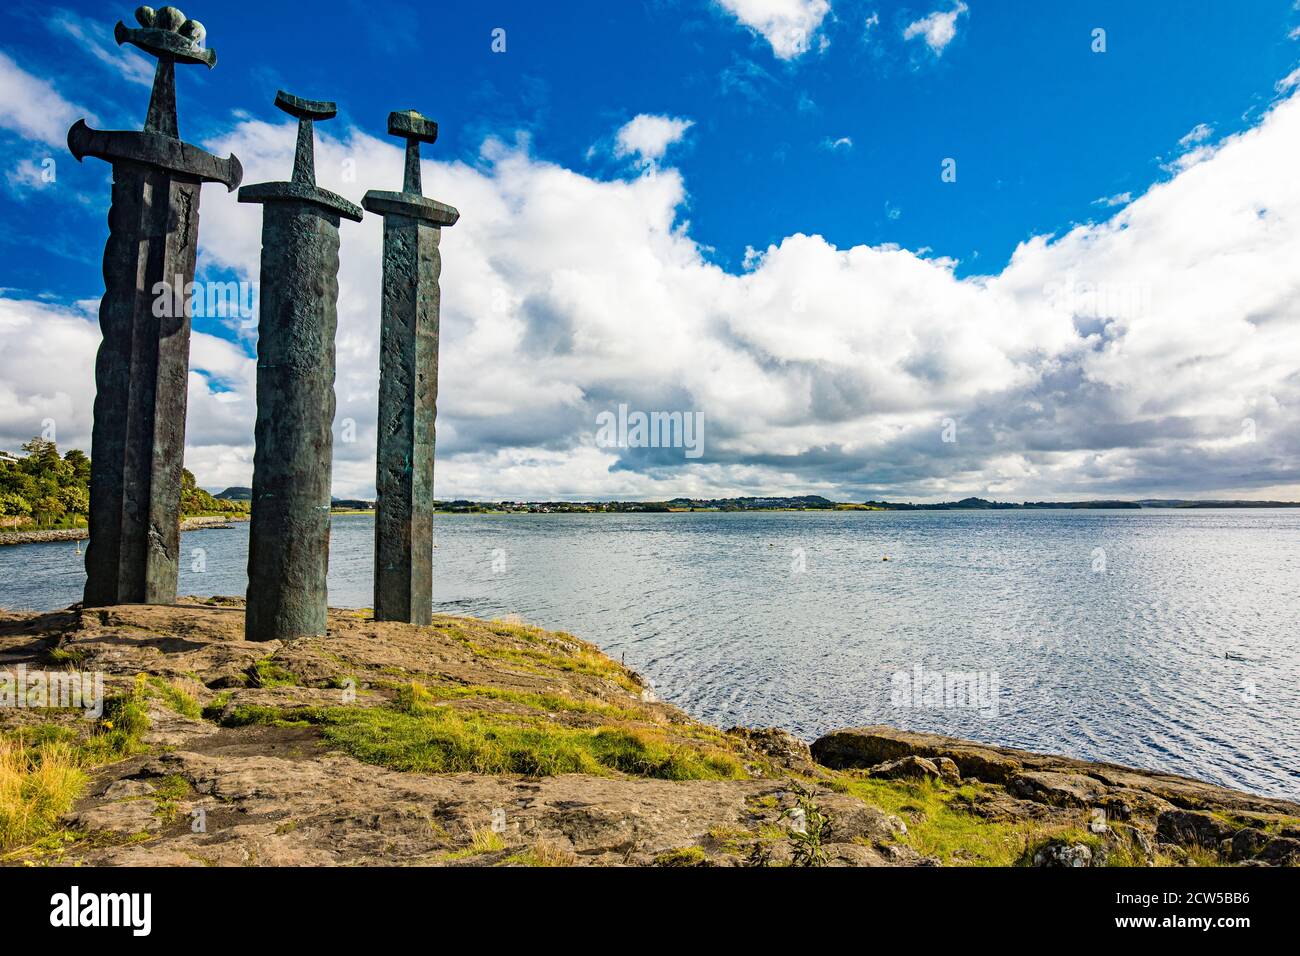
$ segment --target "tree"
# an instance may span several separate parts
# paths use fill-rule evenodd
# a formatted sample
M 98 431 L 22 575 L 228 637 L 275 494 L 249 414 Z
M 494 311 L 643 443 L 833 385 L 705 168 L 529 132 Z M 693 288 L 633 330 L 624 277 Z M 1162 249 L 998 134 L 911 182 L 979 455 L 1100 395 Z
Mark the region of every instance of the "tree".
M 66 508 L 56 495 L 47 495 L 36 500 L 32 505 L 32 513 L 38 524 L 45 525 L 53 523 L 65 515 Z
M 47 439 L 35 437 L 22 445 L 23 450 L 27 452 L 27 457 L 22 464 L 29 467 L 38 467 L 45 471 L 51 464 L 61 460 L 55 442 Z
M 71 449 L 61 456 L 54 441 L 34 437 L 22 446 L 27 456 L 16 461 L 0 460 L 0 517 L 31 517 L 40 524 L 50 524 L 65 518 L 75 518 L 88 515 L 91 459 L 81 449 Z M 222 513 L 247 513 L 249 502 L 217 499 L 199 486 L 192 472 L 182 469 L 181 508 L 183 514 Z
M 0 516 L 11 517 L 28 517 L 31 513 L 31 506 L 27 499 L 11 491 L 0 491 Z
M 240 508 L 231 508 L 229 503 L 215 499 L 210 493 L 203 489 L 198 487 L 194 475 L 187 469 L 182 469 L 181 509 L 183 514 L 196 514 L 237 510 L 244 510 Z
M 91 463 L 89 458 L 81 449 L 72 449 L 64 454 L 64 461 L 72 468 L 74 477 L 78 482 L 88 484 L 91 472 Z
M 80 515 L 89 514 L 89 493 L 87 487 L 79 484 L 62 486 L 59 490 L 57 496 L 67 514 Z
M 17 461 L 7 461 L 0 464 L 0 512 L 7 516 L 32 517 L 40 524 L 50 524 L 63 518 L 85 515 L 89 509 L 90 460 L 82 451 L 74 449 L 61 457 L 55 442 L 37 437 L 22 446 L 27 455 Z

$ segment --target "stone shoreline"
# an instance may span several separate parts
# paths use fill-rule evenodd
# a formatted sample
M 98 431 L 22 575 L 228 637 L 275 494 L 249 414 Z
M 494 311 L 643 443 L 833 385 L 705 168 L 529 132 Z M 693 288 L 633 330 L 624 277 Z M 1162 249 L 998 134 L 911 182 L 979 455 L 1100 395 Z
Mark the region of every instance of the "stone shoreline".
M 1256 796 L 1188 778 L 875 726 L 836 731 L 810 745 L 779 729 L 714 728 L 655 698 L 640 676 L 574 636 L 507 622 L 440 616 L 428 627 L 373 621 L 366 611 L 331 611 L 327 637 L 246 643 L 241 599 L 214 598 L 171 606 L 124 606 L 45 613 L 0 612 L 0 671 L 65 669 L 103 674 L 115 730 L 68 711 L 0 707 L 0 732 L 11 740 L 59 734 L 102 756 L 105 733 L 120 735 L 112 758 L 90 765 L 87 787 L 59 818 L 58 829 L 36 843 L 0 851 L 0 863 L 118 865 L 419 865 L 893 866 L 906 865 L 1293 865 L 1300 862 L 1300 803 Z M 137 709 L 138 738 L 122 739 L 126 700 Z
M 0 531 L 0 546 L 22 544 L 85 540 L 88 536 L 88 528 L 11 531 Z M 248 515 L 233 515 L 231 516 L 195 516 L 182 519 L 180 528 L 181 532 L 229 527 L 232 523 L 249 521 Z

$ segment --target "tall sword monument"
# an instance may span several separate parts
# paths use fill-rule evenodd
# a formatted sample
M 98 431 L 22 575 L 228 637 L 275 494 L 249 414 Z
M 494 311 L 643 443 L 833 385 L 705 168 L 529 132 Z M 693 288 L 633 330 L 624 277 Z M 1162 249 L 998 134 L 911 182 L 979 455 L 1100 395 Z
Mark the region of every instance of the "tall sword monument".
M 257 403 L 245 629 L 247 640 L 285 639 L 326 633 L 332 450 L 339 258 L 340 219 L 360 221 L 364 212 L 353 203 L 315 184 L 314 122 L 335 116 L 335 103 L 308 100 L 279 91 L 274 103 L 299 121 L 292 180 L 241 187 L 238 201 L 264 204 L 257 358 Z
M 173 7 L 137 9 L 138 29 L 117 22 L 114 34 L 117 44 L 130 44 L 158 59 L 144 130 L 99 131 L 80 120 L 68 131 L 68 147 L 78 162 L 88 155 L 113 164 L 112 195 L 103 265 L 105 292 L 98 312 L 103 337 L 96 360 L 89 525 L 84 602 L 87 607 L 126 603 L 170 603 L 175 601 L 179 558 L 179 529 L 191 319 L 188 295 L 195 274 L 201 184 L 216 181 L 233 191 L 243 177 L 239 161 L 233 156 L 223 159 L 179 139 L 175 87 L 175 64 L 216 65 L 216 52 L 204 47 L 205 28 Z
M 375 619 L 427 625 L 432 616 L 432 526 L 436 405 L 438 384 L 441 227 L 454 225 L 460 216 L 455 208 L 422 196 L 420 142 L 434 143 L 438 125 L 413 110 L 390 113 L 388 133 L 406 138 L 404 182 L 402 192 L 368 191 L 362 200 L 366 211 L 384 216 L 384 230 L 375 525 L 374 607 Z

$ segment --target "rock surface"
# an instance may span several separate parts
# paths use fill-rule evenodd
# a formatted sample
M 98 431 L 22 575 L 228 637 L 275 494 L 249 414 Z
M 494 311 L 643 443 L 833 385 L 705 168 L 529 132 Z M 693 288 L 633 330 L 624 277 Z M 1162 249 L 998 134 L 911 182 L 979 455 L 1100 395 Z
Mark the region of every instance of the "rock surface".
M 935 781 L 944 779 L 936 763 L 923 757 L 910 755 L 901 758 L 876 765 L 869 770 L 869 776 L 882 779 L 925 779 Z
M 509 623 L 438 617 L 430 627 L 363 619 L 355 612 L 331 612 L 328 637 L 264 643 L 245 641 L 240 599 L 213 599 L 204 605 L 126 606 L 30 615 L 0 612 L 0 670 L 47 668 L 54 653 L 83 672 L 102 671 L 108 695 L 126 691 L 141 673 L 187 691 L 206 709 L 204 716 L 184 716 L 156 697 L 148 699 L 147 752 L 100 768 L 68 816 L 67 846 L 0 857 L 8 862 L 114 865 L 486 865 L 545 862 L 578 865 L 679 865 L 680 858 L 723 866 L 743 865 L 759 847 L 762 863 L 780 864 L 791 860 L 790 814 L 798 801 L 785 776 L 791 767 L 816 773 L 805 744 L 779 730 L 739 730 L 732 736 L 698 723 L 670 704 L 643 701 L 641 678 L 578 639 Z M 261 709 L 292 717 L 309 707 L 384 707 L 398 688 L 413 680 L 456 694 L 445 703 L 461 713 L 537 719 L 533 698 L 574 708 L 544 713 L 546 724 L 563 729 L 600 728 L 617 713 L 619 727 L 645 728 L 682 747 L 703 740 L 711 747 L 728 748 L 750 768 L 744 779 L 651 779 L 619 773 L 545 776 L 402 772 L 364 762 L 328 746 L 314 725 L 223 725 L 223 718 Z M 897 865 L 923 862 L 923 854 L 895 842 L 898 830 L 883 811 L 814 783 L 810 792 L 830 822 L 824 843 L 829 865 Z M 0 731 L 53 720 L 77 727 L 81 716 L 66 711 L 0 710 Z
M 980 797 L 973 812 L 995 818 L 1055 818 L 1080 824 L 1090 834 L 1106 837 L 1101 844 L 1122 844 L 1140 860 L 1153 858 L 1159 845 L 1176 858 L 1198 851 L 1213 851 L 1223 861 L 1300 865 L 1300 805 L 1289 801 L 1254 796 L 1190 778 L 979 743 L 923 732 L 905 731 L 882 725 L 834 731 L 813 742 L 810 753 L 820 764 L 840 770 L 864 769 L 871 777 L 931 776 L 945 759 L 956 765 L 964 779 L 998 784 L 1000 789 Z M 1032 863 L 1044 866 L 1084 866 L 1106 862 L 1092 846 L 1048 842 L 1033 854 Z
M 1300 842 L 1300 807 L 1182 778 L 877 727 L 837 732 L 808 745 L 780 729 L 735 728 L 726 732 L 695 721 L 676 707 L 646 699 L 640 677 L 575 637 L 516 624 L 437 616 L 429 627 L 371 620 L 364 612 L 331 611 L 328 635 L 287 642 L 248 643 L 239 598 L 177 606 L 126 606 L 37 614 L 0 612 L 0 671 L 70 668 L 103 674 L 107 695 L 122 695 L 148 681 L 147 722 L 138 753 L 92 770 L 88 787 L 62 820 L 64 829 L 38 844 L 0 852 L 0 863 L 115 865 L 777 865 L 810 861 L 794 834 L 798 827 L 819 829 L 814 862 L 830 865 L 909 865 L 1016 862 L 1046 866 L 1205 862 L 1207 852 L 1226 862 L 1295 863 Z M 673 779 L 612 769 L 545 776 L 479 772 L 416 772 L 338 742 L 318 716 L 344 708 L 396 718 L 401 697 L 419 686 L 433 710 L 558 734 L 622 731 L 654 738 L 669 752 L 727 756 L 735 772 L 722 779 Z M 0 707 L 0 734 L 52 723 L 81 732 L 86 722 L 76 712 Z M 381 729 L 373 744 L 392 743 Z

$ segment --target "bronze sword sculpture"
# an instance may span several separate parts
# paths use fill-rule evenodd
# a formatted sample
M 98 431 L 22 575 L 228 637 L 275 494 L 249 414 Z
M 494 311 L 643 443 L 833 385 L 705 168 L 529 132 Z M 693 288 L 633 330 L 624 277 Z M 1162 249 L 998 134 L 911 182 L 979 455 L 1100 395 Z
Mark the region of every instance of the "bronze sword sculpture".
M 114 34 L 117 44 L 130 44 L 158 59 L 144 131 L 97 131 L 80 119 L 68 132 L 68 147 L 78 161 L 89 155 L 113 164 L 112 198 L 103 263 L 105 290 L 99 313 L 103 339 L 97 354 L 85 606 L 102 606 L 123 603 L 172 603 L 176 596 L 179 550 L 179 527 L 191 318 L 187 295 L 195 273 L 201 183 L 220 182 L 233 191 L 243 176 L 237 157 L 220 158 L 179 139 L 175 90 L 175 64 L 215 65 L 216 53 L 204 47 L 205 29 L 170 5 L 157 11 L 145 6 L 135 11 L 139 29 L 117 23 Z M 166 295 L 170 309 L 154 307 Z
M 438 384 L 441 227 L 454 225 L 460 216 L 454 208 L 422 196 L 420 142 L 433 143 L 437 136 L 437 124 L 411 109 L 389 114 L 388 133 L 406 138 L 404 183 L 402 192 L 368 191 L 363 199 L 364 209 L 384 217 L 383 281 L 377 454 L 374 583 L 374 619 L 429 624 L 432 613 L 432 526 L 436 405 Z
M 251 185 L 241 188 L 238 201 L 264 204 L 257 376 L 257 403 L 245 629 L 247 640 L 287 639 L 326 633 L 332 452 L 338 285 L 340 219 L 360 221 L 364 212 L 349 201 L 315 185 L 314 122 L 335 116 L 335 104 L 304 99 L 279 91 L 274 103 L 299 121 L 292 181 Z

